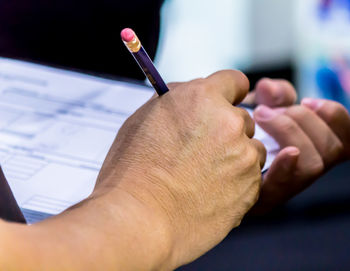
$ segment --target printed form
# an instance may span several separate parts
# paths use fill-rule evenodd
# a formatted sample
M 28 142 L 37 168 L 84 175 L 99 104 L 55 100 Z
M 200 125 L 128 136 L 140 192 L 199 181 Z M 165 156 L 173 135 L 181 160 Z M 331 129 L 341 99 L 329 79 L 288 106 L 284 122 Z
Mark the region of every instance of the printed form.
M 87 75 L 14 60 L 0 58 L 0 162 L 6 177 L 23 212 L 29 223 L 33 223 L 59 213 L 89 196 L 93 189 L 98 173 L 119 129 L 125 120 L 153 95 L 153 90 L 146 86 L 104 79 Z M 279 148 L 277 143 L 261 130 L 257 129 L 256 137 L 269 146 L 270 157 L 266 167 L 270 166 L 274 156 Z

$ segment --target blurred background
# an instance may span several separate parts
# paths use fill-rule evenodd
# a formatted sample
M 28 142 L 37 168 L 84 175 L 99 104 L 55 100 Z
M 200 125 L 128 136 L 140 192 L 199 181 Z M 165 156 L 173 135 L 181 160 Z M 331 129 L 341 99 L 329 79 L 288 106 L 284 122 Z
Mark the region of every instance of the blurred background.
M 182 81 L 205 76 L 220 69 L 231 68 L 243 70 L 249 76 L 253 87 L 257 80 L 264 76 L 291 80 L 296 85 L 300 97 L 321 97 L 338 101 L 350 108 L 350 0 L 222 0 L 218 1 L 206 0 L 167 0 L 162 9 L 161 35 L 155 62 L 167 81 Z M 179 270 L 350 270 L 349 252 L 350 246 L 350 163 L 345 163 L 330 172 L 312 187 L 267 217 L 257 218 L 247 218 L 241 226 L 230 234 L 222 244 L 196 262 Z
M 296 83 L 301 97 L 306 96 L 324 97 L 342 102 L 345 106 L 349 106 L 350 88 L 350 0 L 258 0 L 222 0 L 218 1 L 206 0 L 167 0 L 162 9 L 161 35 L 156 60 L 156 64 L 167 81 L 182 81 L 205 76 L 220 69 L 233 68 L 242 70 L 251 76 L 253 80 L 261 74 L 288 78 Z

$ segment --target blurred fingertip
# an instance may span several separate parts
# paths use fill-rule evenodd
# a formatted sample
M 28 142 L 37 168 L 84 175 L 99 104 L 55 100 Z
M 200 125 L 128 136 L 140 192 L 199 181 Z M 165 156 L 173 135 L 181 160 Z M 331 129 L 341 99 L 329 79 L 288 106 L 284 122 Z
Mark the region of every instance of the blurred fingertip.
M 314 111 L 318 110 L 323 104 L 323 101 L 319 99 L 309 98 L 304 98 L 301 102 L 302 105 L 305 106 Z
M 278 108 L 274 108 L 273 110 L 279 114 L 283 114 L 287 111 L 287 107 L 280 107 Z
M 289 98 L 285 95 L 285 91 L 284 89 L 281 85 L 278 80 L 271 79 L 269 78 L 264 78 L 258 83 L 256 87 L 257 93 L 257 103 L 260 104 L 265 104 L 273 107 L 280 106 L 285 104 L 289 104 L 290 103 L 285 101 Z
M 286 172 L 292 172 L 295 168 L 297 164 L 298 159 L 300 155 L 300 150 L 297 148 L 292 146 L 284 148 L 281 152 L 281 168 Z
M 271 84 L 272 82 L 273 84 L 273 80 L 272 79 L 267 77 L 265 77 L 261 78 L 257 83 L 256 86 L 267 85 Z
M 275 88 L 276 90 L 276 85 L 274 81 L 272 79 L 268 78 L 263 78 L 257 83 L 255 89 L 259 90 L 257 91 L 270 92 L 274 92 Z
M 255 109 L 254 114 L 254 118 L 258 121 L 267 121 L 273 119 L 278 113 L 276 112 L 272 109 L 265 105 L 260 105 Z
M 291 146 L 289 147 L 287 147 L 284 149 L 286 153 L 290 156 L 297 157 L 300 155 L 300 151 L 297 147 Z

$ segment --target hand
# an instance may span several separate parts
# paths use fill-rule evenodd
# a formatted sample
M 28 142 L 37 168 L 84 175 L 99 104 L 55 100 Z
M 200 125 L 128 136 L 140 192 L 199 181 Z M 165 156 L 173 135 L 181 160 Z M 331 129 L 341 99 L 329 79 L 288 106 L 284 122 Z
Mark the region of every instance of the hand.
M 246 213 L 256 202 L 261 182 L 260 172 L 265 160 L 265 149 L 259 141 L 252 139 L 254 132 L 254 123 L 245 110 L 232 106 L 240 103 L 246 95 L 249 87 L 248 79 L 238 71 L 221 71 L 205 79 L 200 79 L 189 82 L 170 85 L 172 91 L 161 97 L 153 98 L 128 119 L 119 132 L 101 170 L 96 187 L 95 194 L 111 193 L 115 190 L 126 192 L 154 213 L 159 213 L 159 219 L 169 230 L 170 268 L 175 268 L 195 259 L 219 243 L 229 232 L 234 227 L 238 226 Z
M 255 112 L 255 119 L 260 126 L 277 140 L 282 149 L 276 158 L 272 166 L 264 177 L 260 199 L 252 211 L 255 213 L 264 213 L 270 210 L 277 205 L 282 203 L 303 190 L 334 165 L 350 157 L 349 153 L 350 129 L 350 120 L 349 115 L 345 108 L 336 102 L 316 99 L 303 99 L 302 105 L 285 108 L 280 108 L 274 109 L 264 106 L 258 107 Z M 291 93 L 291 87 L 284 87 L 284 93 Z M 273 102 L 268 105 L 273 106 Z M 282 95 L 283 98 L 288 95 Z

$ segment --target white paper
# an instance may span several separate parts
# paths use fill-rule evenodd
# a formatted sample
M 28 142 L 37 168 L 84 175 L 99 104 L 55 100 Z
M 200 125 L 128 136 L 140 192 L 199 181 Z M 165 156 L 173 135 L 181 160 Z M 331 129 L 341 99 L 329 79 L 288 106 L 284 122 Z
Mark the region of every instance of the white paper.
M 144 86 L 102 79 L 80 74 L 23 62 L 0 58 L 0 162 L 7 178 L 18 202 L 25 214 L 29 211 L 30 220 L 34 222 L 46 216 L 32 216 L 36 213 L 53 215 L 57 214 L 88 196 L 93 190 L 99 170 L 120 126 L 132 113 L 152 96 L 154 90 Z

